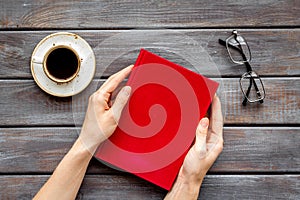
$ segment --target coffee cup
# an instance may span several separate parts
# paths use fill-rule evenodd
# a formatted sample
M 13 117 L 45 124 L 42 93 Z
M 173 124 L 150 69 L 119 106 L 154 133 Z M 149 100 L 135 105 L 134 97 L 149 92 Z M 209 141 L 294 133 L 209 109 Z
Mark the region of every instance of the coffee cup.
M 31 58 L 31 72 L 34 80 L 41 89 L 54 96 L 65 97 L 76 95 L 85 89 L 92 81 L 96 70 L 96 60 L 92 49 L 86 41 L 77 34 L 66 32 L 57 32 L 47 36 L 40 41 L 34 49 Z
M 69 46 L 61 45 L 57 46 L 54 46 L 47 51 L 44 55 L 43 57 L 33 57 L 33 59 L 32 59 L 34 63 L 42 64 L 43 65 L 43 69 L 48 78 L 57 83 L 65 83 L 69 82 L 75 78 L 78 74 L 80 67 L 81 62 L 80 61 L 79 57 L 76 51 Z

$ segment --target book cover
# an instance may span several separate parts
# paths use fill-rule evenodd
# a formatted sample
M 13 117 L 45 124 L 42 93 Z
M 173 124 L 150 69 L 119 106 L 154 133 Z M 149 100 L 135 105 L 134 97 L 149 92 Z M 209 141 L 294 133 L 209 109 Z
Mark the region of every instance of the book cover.
M 117 128 L 110 138 L 100 145 L 95 155 L 95 157 L 120 169 L 134 174 L 167 190 L 170 190 L 174 182 L 185 157 L 194 140 L 196 128 L 200 119 L 204 117 L 218 87 L 218 83 L 203 76 L 171 62 L 142 48 L 127 83 L 132 89 L 131 96 L 123 111 Z

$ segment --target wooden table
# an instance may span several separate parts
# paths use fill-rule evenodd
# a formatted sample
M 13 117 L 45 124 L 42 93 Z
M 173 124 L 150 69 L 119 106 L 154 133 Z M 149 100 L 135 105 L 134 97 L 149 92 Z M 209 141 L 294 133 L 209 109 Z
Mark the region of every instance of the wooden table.
M 0 0 L 0 7 L 0 140 L 0 199 L 31 199 L 47 179 L 78 136 L 79 127 L 74 126 L 72 107 L 72 98 L 58 98 L 44 93 L 35 83 L 30 72 L 30 58 L 34 48 L 40 40 L 49 34 L 59 31 L 67 31 L 76 33 L 83 37 L 94 49 L 98 66 L 102 61 L 100 49 L 106 47 L 107 56 L 112 55 L 120 49 L 116 46 L 99 46 L 100 43 L 115 35 L 137 28 L 147 37 L 151 31 L 167 31 L 170 29 L 185 35 L 200 43 L 218 67 L 220 75 L 216 77 L 208 68 L 202 71 L 203 75 L 217 79 L 224 84 L 222 103 L 225 108 L 225 117 L 224 136 L 225 144 L 223 152 L 206 177 L 201 190 L 200 199 L 300 199 L 300 85 L 300 0 L 226 1 L 199 1 L 193 0 L 177 1 L 93 1 L 89 2 L 81 1 L 10 1 Z M 77 199 L 160 199 L 164 197 L 165 191 L 130 174 L 114 170 L 92 159 Z M 256 104 L 245 107 L 241 106 L 242 98 L 238 83 L 240 75 L 246 71 L 245 67 L 236 65 L 230 62 L 225 48 L 218 44 L 218 39 L 228 37 L 233 29 L 239 30 L 247 39 L 253 54 L 252 66 L 261 76 L 266 88 L 266 96 L 265 103 L 261 105 Z M 137 51 L 133 49 L 114 61 L 104 73 L 96 73 L 94 82 L 101 81 L 122 68 L 134 62 L 137 56 Z M 167 48 L 186 48 L 180 41 L 170 41 L 165 33 L 165 43 L 159 44 Z M 183 58 L 165 55 L 165 57 L 180 64 L 186 64 Z M 76 106 L 84 110 L 86 106 L 86 101 Z M 84 111 L 76 113 L 83 118 Z

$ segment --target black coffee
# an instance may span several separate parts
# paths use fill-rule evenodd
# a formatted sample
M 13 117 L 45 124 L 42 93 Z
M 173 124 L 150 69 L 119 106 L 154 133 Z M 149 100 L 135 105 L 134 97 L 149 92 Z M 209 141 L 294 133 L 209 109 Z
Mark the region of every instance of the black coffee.
M 49 73 L 49 74 L 58 79 L 67 79 L 71 77 L 77 72 L 78 66 L 78 61 L 77 57 L 75 53 L 69 49 L 65 48 L 58 48 L 54 50 L 48 55 L 46 62 L 46 66 Z

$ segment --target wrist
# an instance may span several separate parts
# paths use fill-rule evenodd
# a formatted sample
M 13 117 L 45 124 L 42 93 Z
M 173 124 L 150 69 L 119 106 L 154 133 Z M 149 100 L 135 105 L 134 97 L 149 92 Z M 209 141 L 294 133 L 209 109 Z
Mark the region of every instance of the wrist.
M 72 157 L 73 157 L 80 160 L 85 161 L 85 160 L 89 162 L 93 155 L 93 153 L 88 149 L 86 145 L 82 140 L 80 137 L 75 141 L 75 142 L 72 147 L 68 154 Z
M 188 181 L 188 179 L 185 179 L 181 177 L 177 177 L 177 178 L 172 188 L 167 195 L 165 199 L 170 199 L 174 200 L 179 199 L 188 199 L 190 200 L 197 199 L 199 194 L 200 188 L 202 183 L 202 179 L 201 181 Z
M 78 139 L 85 150 L 89 151 L 92 155 L 94 154 L 100 144 L 107 139 L 103 134 L 95 133 L 94 133 L 91 131 L 86 131 L 83 127 L 82 129 Z
M 189 192 L 190 190 L 190 193 L 199 192 L 201 185 L 203 181 L 203 179 L 202 178 L 198 178 L 192 177 L 194 178 L 189 178 L 178 176 L 178 177 L 176 181 L 177 182 L 181 185 L 185 187 Z
M 181 168 L 178 175 L 177 179 L 178 181 L 186 184 L 197 185 L 200 187 L 206 174 L 207 173 L 196 172 L 198 173 L 194 172 L 195 173 L 188 172 L 182 168 Z

